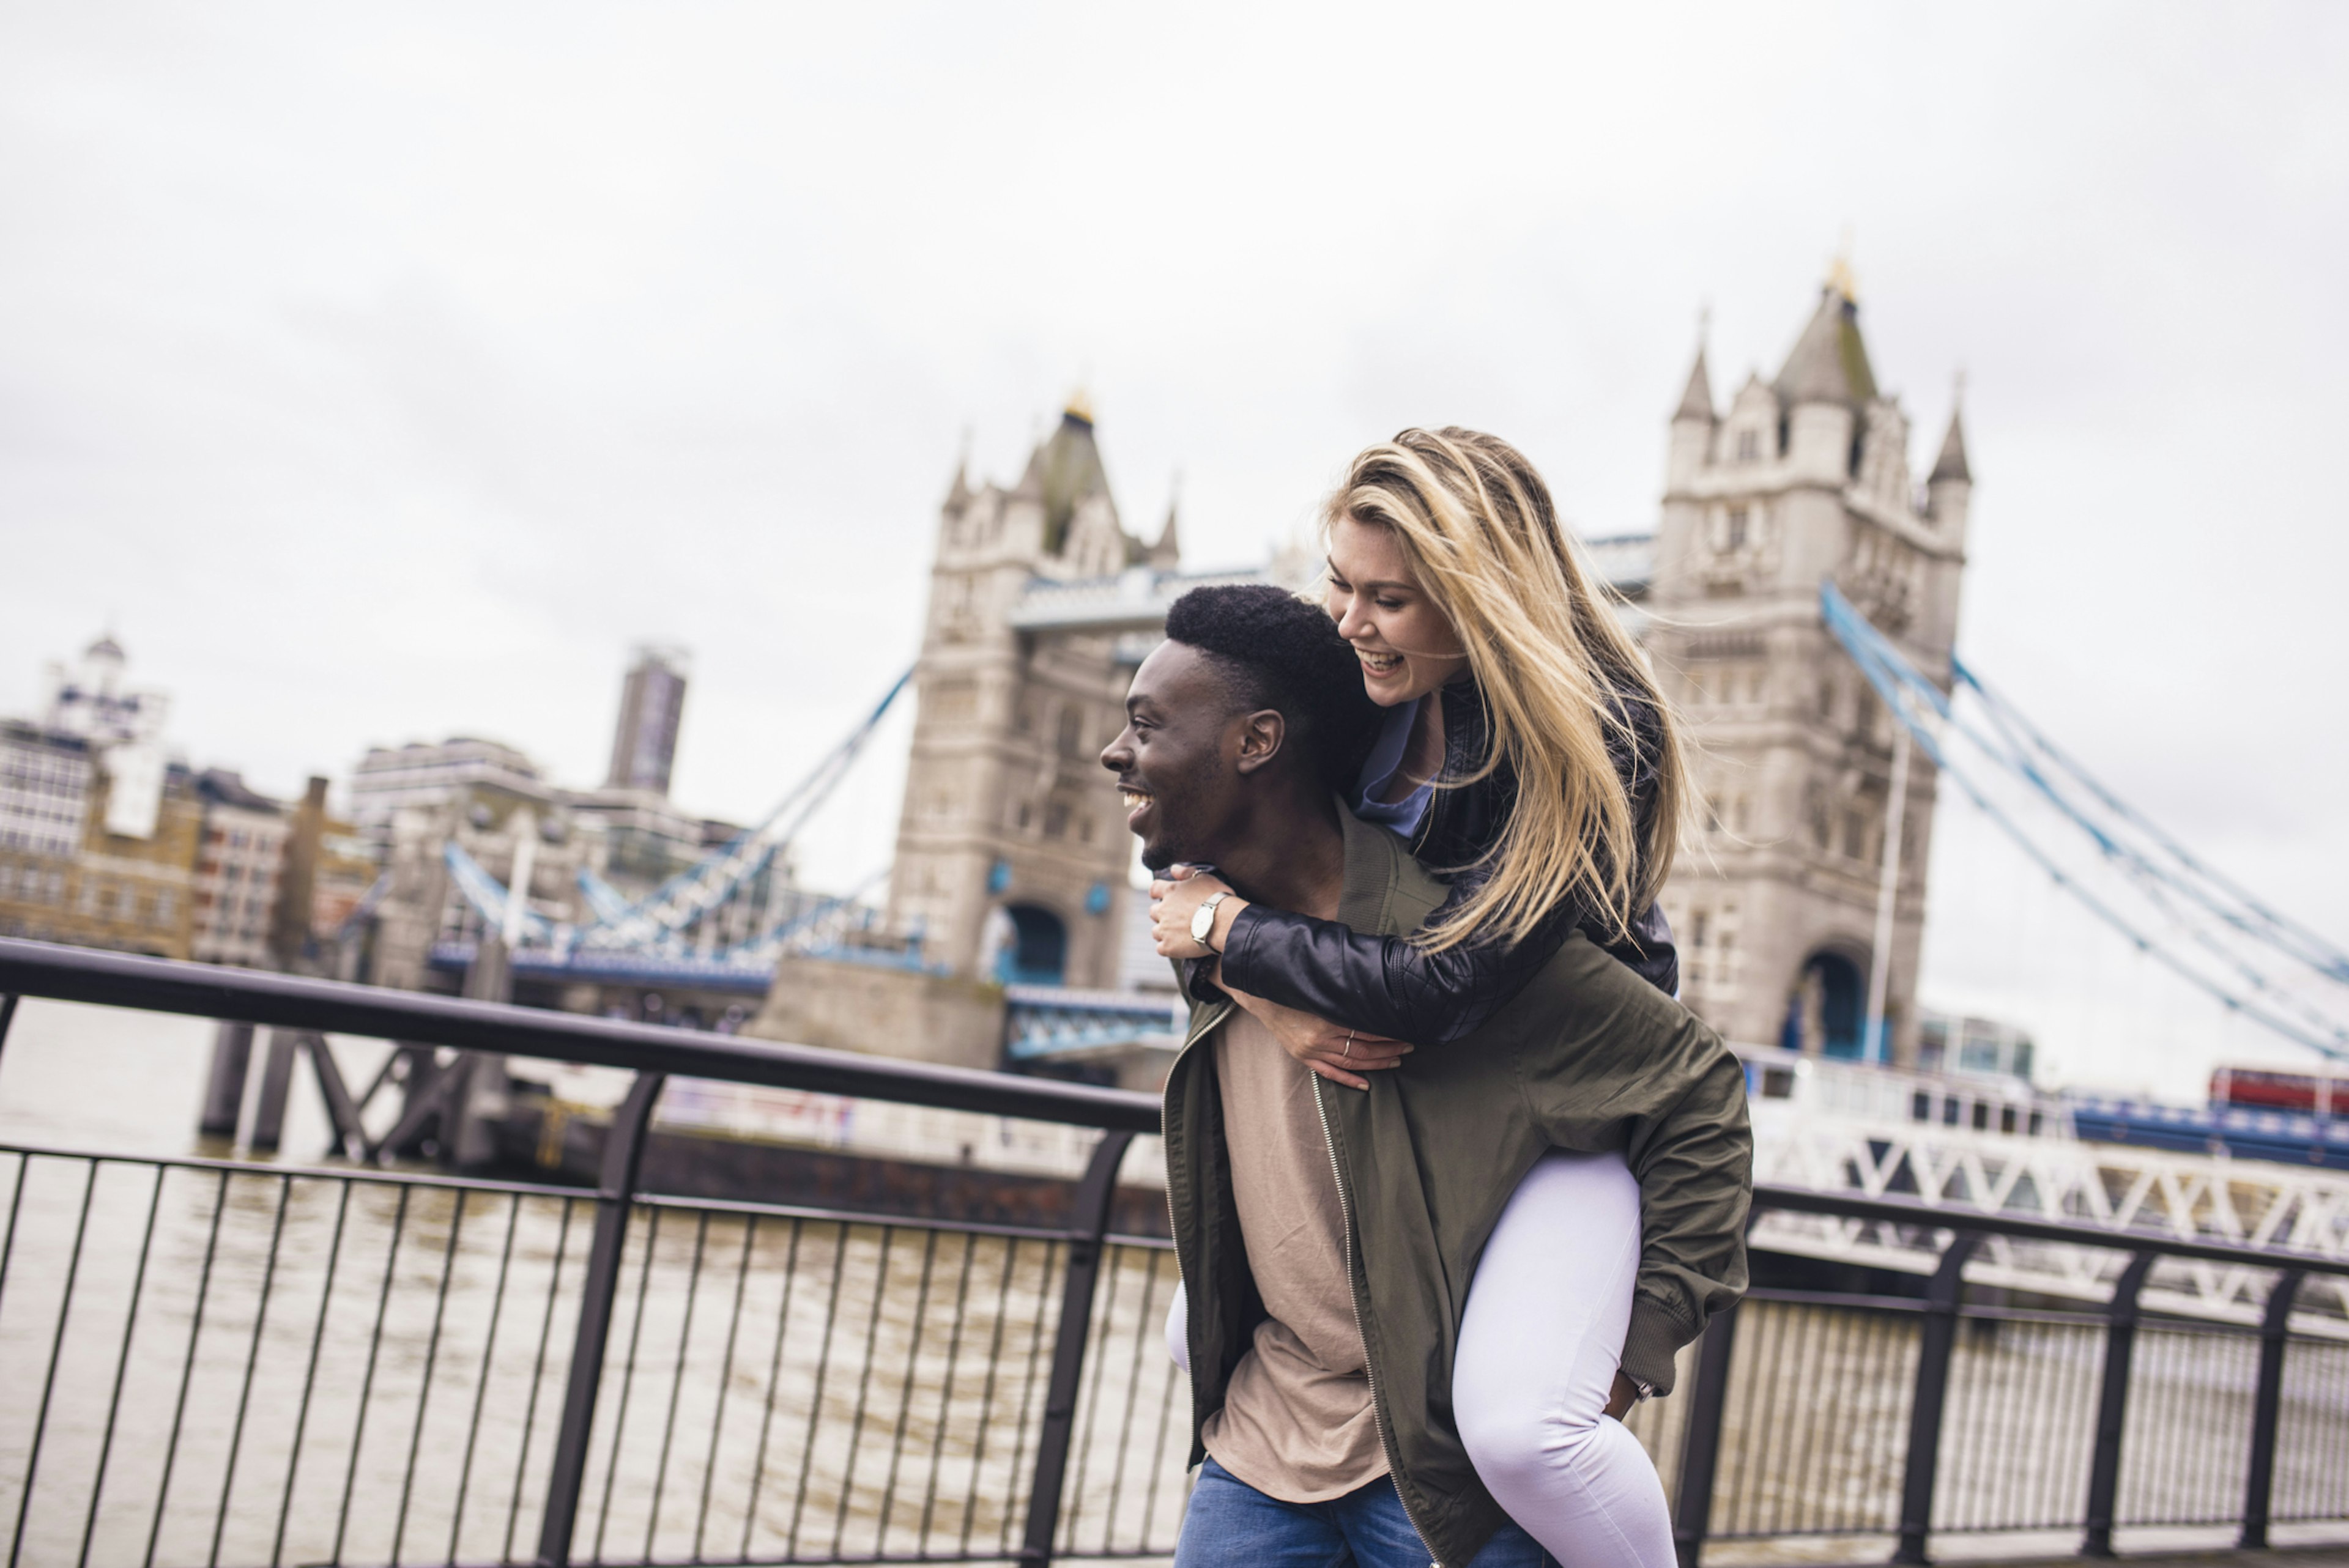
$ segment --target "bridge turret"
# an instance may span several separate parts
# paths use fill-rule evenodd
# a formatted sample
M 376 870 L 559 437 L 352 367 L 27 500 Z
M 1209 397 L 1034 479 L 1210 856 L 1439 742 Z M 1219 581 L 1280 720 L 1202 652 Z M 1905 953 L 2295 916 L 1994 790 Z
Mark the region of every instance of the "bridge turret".
M 1972 480 L 1962 428 L 1961 411 L 1955 406 L 1938 457 L 1928 481 L 1928 514 L 1938 532 L 1953 542 L 1961 542 L 1967 528 Z
M 1824 287 L 1818 306 L 1798 338 L 1773 387 L 1787 414 L 1783 455 L 1798 478 L 1837 484 L 1858 471 L 1860 418 L 1878 392 L 1858 324 L 1857 301 L 1841 282 Z
M 1713 441 L 1717 421 L 1712 397 L 1705 349 L 1701 343 L 1678 407 L 1671 419 L 1665 491 L 1668 495 L 1686 492 L 1713 456 Z
M 1657 617 L 1644 636 L 1699 740 L 1693 782 L 1704 810 L 1700 843 L 1680 860 L 1663 900 L 1680 940 L 1685 998 L 1731 1039 L 1849 1056 L 1861 1047 L 1892 772 L 1890 717 L 1820 623 L 1819 583 L 1830 578 L 1923 669 L 1946 671 L 1963 560 L 1958 524 L 1920 513 L 1907 450 L 1909 417 L 1876 383 L 1847 270 L 1840 267 L 1821 293 L 1775 380 L 1747 377 L 1713 425 L 1710 398 L 1695 374 L 1674 416 L 1650 600 Z M 1930 767 L 1909 769 L 1888 993 L 1895 1057 L 1914 1057 L 1915 992 L 1934 790 Z M 1928 506 L 1938 514 L 1962 509 L 1962 490 L 1937 467 Z

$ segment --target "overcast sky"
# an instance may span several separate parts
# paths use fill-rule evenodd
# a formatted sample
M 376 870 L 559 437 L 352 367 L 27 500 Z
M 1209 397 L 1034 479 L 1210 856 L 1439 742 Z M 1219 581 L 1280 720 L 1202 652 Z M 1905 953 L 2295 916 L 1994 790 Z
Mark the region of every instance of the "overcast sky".
M 674 793 L 692 810 L 755 817 L 913 654 L 936 509 L 967 438 L 977 473 L 1008 480 L 1071 387 L 1085 385 L 1128 524 L 1154 531 L 1178 471 L 1188 561 L 1246 563 L 1296 529 L 1351 450 L 1407 423 L 1464 422 L 1522 443 L 1590 535 L 1651 525 L 1671 409 L 1708 305 L 1717 393 L 1783 357 L 1847 232 L 1878 380 L 1903 396 L 1929 465 L 1962 368 L 1977 490 L 1961 647 L 2121 791 L 2290 911 L 2349 939 L 2344 777 L 2344 271 L 2349 239 L 2349 12 L 2329 5 L 1010 7 L 87 5 L 17 3 L 0 30 L 0 713 L 33 707 L 43 665 L 113 627 L 141 680 L 173 693 L 175 745 L 282 794 L 378 745 L 470 732 L 519 745 L 568 782 L 599 781 L 628 644 L 679 639 L 696 659 Z M 2071 926 L 2006 856 L 1951 809 L 1937 864 L 1928 999 L 1997 1006 L 2041 1033 L 2059 1074 L 2189 1089 L 2211 1056 L 2274 1053 L 2147 995 L 2119 947 Z M 893 741 L 804 857 L 814 878 L 842 882 L 886 860 L 902 762 Z

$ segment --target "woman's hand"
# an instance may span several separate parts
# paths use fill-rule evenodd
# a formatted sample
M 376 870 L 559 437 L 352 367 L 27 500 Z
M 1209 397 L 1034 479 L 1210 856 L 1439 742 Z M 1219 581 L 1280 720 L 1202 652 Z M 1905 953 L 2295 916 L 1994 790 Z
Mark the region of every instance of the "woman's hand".
M 1622 1421 L 1639 1399 L 1639 1389 L 1628 1375 L 1619 1370 L 1613 1378 L 1609 1400 L 1601 1412 L 1605 1415 Z
M 1187 866 L 1169 867 L 1151 886 L 1153 939 L 1157 954 L 1167 958 L 1195 958 L 1203 955 L 1200 944 L 1190 934 L 1194 913 L 1213 893 L 1232 893 L 1228 884 L 1212 873 Z M 1248 904 L 1235 893 L 1217 905 L 1207 950 L 1220 953 L 1234 920 Z
M 1395 1068 L 1413 1047 L 1406 1043 L 1350 1030 L 1309 1014 L 1239 991 L 1221 982 L 1219 964 L 1215 982 L 1272 1034 L 1288 1054 L 1325 1078 L 1355 1089 L 1368 1089 L 1369 1084 L 1356 1073 Z

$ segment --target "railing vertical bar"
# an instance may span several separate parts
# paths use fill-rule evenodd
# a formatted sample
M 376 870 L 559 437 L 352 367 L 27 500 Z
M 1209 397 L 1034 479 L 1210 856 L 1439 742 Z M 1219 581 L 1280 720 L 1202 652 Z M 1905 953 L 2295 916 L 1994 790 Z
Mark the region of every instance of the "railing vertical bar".
M 1675 1548 L 1680 1568 L 1699 1568 L 1702 1546 L 1710 1527 L 1723 1423 L 1739 1315 L 1745 1309 L 1734 1305 L 1713 1316 L 1700 1340 L 1690 1398 L 1690 1411 L 1683 1431 L 1673 1523 Z
M 233 1421 L 213 1531 L 207 1559 L 207 1568 L 216 1568 L 228 1515 L 243 1436 L 280 1251 L 292 1182 L 291 1176 L 280 1176 L 270 1242 L 258 1296 L 251 1340 Z
M 605 1347 L 647 1128 L 666 1078 L 664 1073 L 639 1072 L 614 1118 L 607 1136 L 600 1174 L 595 1225 L 585 1274 L 564 1404 L 542 1519 L 536 1562 L 543 1568 L 561 1568 L 569 1563 Z
M 101 1444 L 94 1473 L 90 1501 L 77 1568 L 87 1568 L 110 1459 L 129 1357 L 143 1293 L 143 1286 L 159 1216 L 160 1194 L 167 1167 L 156 1165 L 150 1197 L 150 1207 L 125 1315 L 124 1331 L 112 1379 Z
M 2094 1557 L 2112 1557 L 2112 1536 L 2136 1336 L 2139 1316 L 2138 1297 L 2157 1254 L 2143 1251 L 2135 1253 L 2117 1281 L 2106 1312 L 2107 1324 L 2092 1469 L 2085 1513 L 2085 1533 L 2082 1554 Z
M 208 1297 L 221 1223 L 224 1211 L 229 1172 L 223 1169 L 218 1174 L 206 1247 L 200 1274 L 179 1389 L 175 1397 L 174 1413 L 159 1483 L 154 1515 L 143 1563 L 151 1568 L 168 1504 L 169 1490 L 176 1461 L 178 1447 Z
M 835 1522 L 831 1552 L 836 1559 L 841 1553 L 845 1522 L 854 1489 L 856 1464 L 867 1408 L 873 1367 L 875 1358 L 896 1226 L 885 1225 L 881 1228 L 881 1246 L 876 1267 L 866 1338 L 860 1364 L 857 1391 L 850 1419 L 850 1431 L 835 1511 Z
M 901 1469 L 912 1399 L 916 1380 L 939 1231 L 932 1229 L 926 1232 L 924 1251 L 898 1411 L 892 1443 L 890 1461 L 879 1507 L 874 1555 L 886 1556 L 886 1541 Z
M 1039 1274 L 1035 1310 L 1031 1318 L 1028 1360 L 1022 1376 L 1019 1411 L 1014 1426 L 1015 1444 L 1005 1491 L 1005 1502 L 998 1542 L 1008 1556 L 1012 1522 L 1019 1511 L 1019 1483 L 1022 1476 L 1030 1477 L 1025 1501 L 1033 1502 L 1033 1471 L 1027 1466 L 1025 1443 L 1029 1416 L 1034 1398 L 1047 1294 L 1062 1243 L 1057 1241 L 1047 1241 Z
M 277 1568 L 283 1558 L 285 1540 L 290 1520 L 292 1501 L 299 1475 L 303 1439 L 305 1434 L 326 1324 L 330 1311 L 353 1182 L 347 1179 L 338 1181 L 339 1194 L 318 1306 L 292 1440 L 288 1449 L 287 1469 L 279 1517 L 273 1541 L 270 1568 Z
M 821 1418 L 843 1280 L 846 1268 L 846 1253 L 850 1237 L 848 1225 L 842 1223 L 834 1225 L 834 1251 L 823 1335 L 820 1341 L 807 1425 L 802 1442 L 799 1479 L 784 1556 L 796 1559 L 798 1540 L 815 1461 L 815 1439 Z
M 1133 1135 L 1129 1132 L 1104 1132 L 1096 1144 L 1073 1201 L 1068 1263 L 1042 1424 L 1029 1498 L 1027 1526 L 1019 1558 L 1040 1568 L 1051 1562 L 1096 1285 L 1114 1200 L 1116 1172 Z
M 626 1439 L 627 1415 L 641 1342 L 641 1335 L 650 1294 L 650 1280 L 656 1257 L 663 1211 L 655 1207 L 650 1215 L 643 1252 L 619 1397 L 616 1408 L 605 1480 L 599 1503 L 592 1561 L 604 1563 L 604 1546 L 616 1481 L 617 1467 Z
M 524 1413 L 524 1421 L 509 1502 L 509 1516 L 502 1547 L 501 1561 L 511 1563 L 525 1482 L 553 1321 L 561 1293 L 561 1284 L 575 1201 L 566 1197 L 562 1201 L 556 1246 L 548 1279 L 546 1301 Z
M 743 1532 L 739 1555 L 747 1560 L 757 1517 L 758 1501 L 762 1489 L 775 1405 L 780 1386 L 803 1222 L 795 1216 L 792 1222 L 769 1375 L 760 1439 L 753 1461 L 750 1493 L 745 1506 Z
M 697 1517 L 692 1559 L 696 1564 L 704 1561 L 703 1545 L 732 1374 L 745 1292 L 751 1263 L 759 1217 L 756 1213 L 745 1217 L 741 1255 L 738 1261 L 737 1275 L 726 1339 L 719 1374 L 718 1393 L 712 1419 L 710 1441 L 705 1454 L 704 1478 Z
M 1107 1292 L 1102 1295 L 1100 1306 L 1088 1316 L 1088 1348 L 1092 1377 L 1081 1408 L 1081 1434 L 1072 1436 L 1076 1467 L 1073 1488 L 1068 1489 L 1060 1533 L 1063 1551 L 1073 1551 L 1078 1526 L 1084 1505 L 1098 1428 L 1101 1395 L 1107 1366 L 1107 1355 L 1102 1351 L 1113 1323 L 1122 1274 L 1114 1250 L 1103 1245 L 1102 1261 L 1107 1264 Z
M 0 993 L 0 1051 L 5 1051 L 5 1045 L 20 999 L 18 995 L 14 993 Z
M 1723 1360 L 1721 1370 L 1723 1380 L 1720 1395 L 1724 1408 L 1732 1398 L 1747 1404 L 1772 1328 L 1774 1315 L 1788 1310 L 1771 1304 L 1757 1304 L 1749 1314 L 1741 1333 L 1746 1341 L 1745 1354 L 1735 1362 Z M 1719 1470 L 1717 1456 L 1715 1480 L 1706 1511 L 1708 1532 L 1722 1522 L 1713 1516 L 1717 1510 L 1724 1511 L 1732 1529 L 1738 1519 L 1747 1455 L 1743 1444 L 1733 1455 L 1730 1472 L 1724 1478 Z M 1688 1484 L 1684 1464 L 1676 1467 L 1675 1499 L 1686 1496 Z M 1693 1425 L 1684 1422 L 1682 1431 L 1683 1460 Z M 1692 1403 L 1692 1419 L 1696 1407 Z
M 1149 1329 L 1154 1298 L 1161 1254 L 1153 1253 L 1143 1275 L 1142 1301 L 1138 1309 L 1123 1416 L 1103 1520 L 1102 1552 L 1111 1552 L 1118 1506 L 1123 1490 L 1134 1420 L 1138 1410 L 1140 1384 L 1144 1350 L 1151 1341 Z M 1123 1269 L 1123 1253 L 1118 1265 Z
M 392 1230 L 387 1252 L 383 1277 L 360 1393 L 331 1560 L 341 1562 L 368 1411 L 371 1404 L 373 1380 L 378 1365 L 388 1301 L 394 1286 L 398 1252 L 402 1238 L 412 1189 L 403 1182 L 399 1188 Z
M 940 1474 L 943 1467 L 945 1439 L 951 1419 L 954 1382 L 958 1366 L 960 1346 L 966 1324 L 969 1285 L 978 1237 L 967 1232 L 963 1236 L 955 1307 L 934 1430 L 929 1471 L 917 1537 L 917 1553 L 928 1556 Z
M 458 1488 L 452 1506 L 447 1563 L 454 1568 L 487 1389 L 492 1376 L 497 1335 L 501 1325 L 514 1243 L 521 1221 L 521 1193 L 510 1194 L 509 1211 L 489 1320 L 460 1465 Z
M 79 1207 L 72 1250 L 58 1304 L 57 1318 L 25 1471 L 25 1479 L 12 1535 L 10 1568 L 14 1568 L 21 1556 L 24 1536 L 34 1498 L 38 1469 L 62 1347 L 70 1316 L 98 1171 L 98 1161 L 88 1161 L 84 1192 Z
M 677 1411 L 680 1401 L 706 1248 L 710 1212 L 705 1209 L 698 1214 L 695 1236 L 668 1405 L 666 1412 L 662 1441 L 655 1470 L 653 1493 L 648 1511 L 644 1557 L 648 1563 L 652 1558 L 659 1511 L 665 1493 L 667 1470 L 672 1450 Z
M 1766 1314 L 1766 1322 L 1754 1323 L 1753 1384 L 1753 1414 L 1749 1419 L 1754 1432 L 1778 1432 L 1778 1409 L 1788 1381 L 1806 1367 L 1814 1367 L 1821 1340 L 1830 1340 L 1840 1353 L 1853 1324 L 1849 1315 L 1832 1323 L 1824 1311 L 1806 1305 Z M 1755 1501 L 1753 1519 L 1737 1519 L 1747 1531 L 1778 1531 L 1792 1509 L 1797 1527 L 1820 1522 L 1803 1515 L 1811 1497 L 1811 1464 L 1818 1456 L 1818 1410 L 1807 1410 L 1794 1425 L 1802 1435 L 1802 1451 L 1797 1459 L 1797 1482 Z M 1738 1484 L 1745 1480 L 1745 1467 L 1738 1467 Z M 1790 1339 L 1795 1350 L 1787 1356 Z
M 30 1154 L 18 1150 L 15 1183 L 13 1187 L 5 1234 L 0 1234 L 0 1302 L 5 1302 L 13 1258 L 13 1245 L 16 1232 L 23 1193 L 29 1177 Z
M 1176 1398 L 1176 1379 L 1180 1369 L 1170 1356 L 1166 1358 L 1160 1401 L 1160 1414 L 1143 1511 L 1142 1533 L 1137 1544 L 1140 1549 L 1148 1550 L 1152 1539 L 1151 1530 L 1164 1466 L 1166 1442 L 1175 1422 L 1178 1405 Z
M 414 1479 L 429 1408 L 429 1399 L 450 1287 L 459 1250 L 468 1192 L 460 1187 L 456 1192 L 425 1358 L 419 1383 L 419 1399 L 395 1522 L 390 1561 L 396 1564 L 400 1559 L 412 1495 Z
M 1928 1284 L 1912 1402 L 1900 1505 L 1899 1544 L 1892 1561 L 1899 1565 L 1926 1564 L 1930 1510 L 1936 1483 L 1942 1418 L 1963 1284 L 1962 1268 L 1981 1241 L 1979 1233 L 1960 1232 L 1953 1235 Z
M 1003 1244 L 1003 1273 L 999 1283 L 975 1439 L 968 1487 L 965 1500 L 957 1554 L 968 1557 L 977 1512 L 979 1486 L 983 1475 L 988 1436 L 991 1429 L 993 1402 L 1010 1295 L 1010 1288 L 1019 1243 L 1018 1238 L 1009 1238 Z

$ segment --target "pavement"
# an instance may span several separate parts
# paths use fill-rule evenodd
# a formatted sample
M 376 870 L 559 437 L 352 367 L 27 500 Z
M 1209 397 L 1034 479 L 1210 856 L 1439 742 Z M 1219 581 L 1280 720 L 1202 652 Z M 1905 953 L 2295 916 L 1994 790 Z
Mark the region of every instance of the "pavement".
M 2245 1551 L 2231 1545 L 2234 1531 L 2170 1529 L 2122 1532 L 2116 1541 L 2116 1560 L 2152 1568 L 2349 1568 L 2349 1532 L 2337 1527 L 2276 1527 L 2273 1546 L 2264 1551 Z M 1894 1539 L 1888 1536 L 1728 1541 L 1708 1543 L 1702 1555 L 1702 1568 L 1875 1568 L 1889 1562 Z M 2017 1535 L 1950 1536 L 1936 1538 L 1930 1548 L 1935 1563 L 1959 1568 L 2081 1568 L 2078 1531 Z

